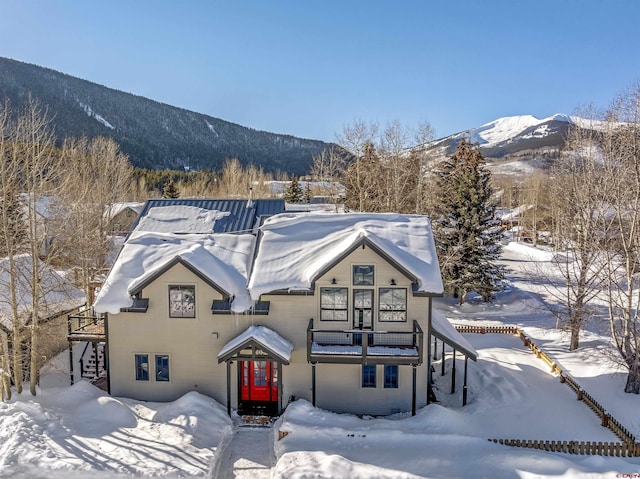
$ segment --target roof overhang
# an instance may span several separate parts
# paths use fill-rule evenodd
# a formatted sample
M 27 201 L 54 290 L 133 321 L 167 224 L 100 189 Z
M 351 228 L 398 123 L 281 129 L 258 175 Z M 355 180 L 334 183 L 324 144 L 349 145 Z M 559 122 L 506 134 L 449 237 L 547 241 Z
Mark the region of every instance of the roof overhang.
M 267 356 L 284 364 L 288 365 L 290 361 L 291 353 L 294 349 L 292 344 L 287 340 L 274 331 L 264 326 L 252 326 L 225 344 L 218 354 L 218 363 L 220 363 L 231 360 L 235 358 L 245 358 L 241 354 L 242 350 L 252 349 L 254 356 L 257 349 L 265 352 Z M 254 359 L 263 359 L 261 356 Z
M 433 311 L 430 334 L 439 339 L 472 360 L 477 362 L 477 353 L 473 347 L 451 324 L 441 312 Z

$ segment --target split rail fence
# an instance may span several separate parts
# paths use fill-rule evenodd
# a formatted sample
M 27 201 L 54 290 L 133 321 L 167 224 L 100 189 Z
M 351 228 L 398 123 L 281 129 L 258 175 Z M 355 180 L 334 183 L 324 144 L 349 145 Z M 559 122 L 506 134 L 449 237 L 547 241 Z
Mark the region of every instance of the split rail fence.
M 582 401 L 600 418 L 602 427 L 608 427 L 622 442 L 565 441 L 509 439 L 489 439 L 489 441 L 514 447 L 528 448 L 573 454 L 580 454 L 610 456 L 640 456 L 640 443 L 636 442 L 636 437 L 616 419 L 584 389 L 545 352 L 541 349 L 516 326 L 491 326 L 457 325 L 456 330 L 461 333 L 492 334 L 511 334 L 520 337 L 524 345 L 530 348 L 538 358 L 545 362 L 550 368 L 551 372 L 559 376 L 560 382 L 565 384 L 576 393 L 578 401 Z

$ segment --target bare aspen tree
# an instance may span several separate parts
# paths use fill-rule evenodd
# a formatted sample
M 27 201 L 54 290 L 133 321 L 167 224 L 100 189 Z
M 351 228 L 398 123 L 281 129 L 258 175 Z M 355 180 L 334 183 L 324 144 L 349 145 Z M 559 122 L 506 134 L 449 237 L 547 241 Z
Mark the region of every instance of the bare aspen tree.
M 68 139 L 63 143 L 62 156 L 65 173 L 65 179 L 59 191 L 60 203 L 60 210 L 56 216 L 59 220 L 58 228 L 61 232 L 57 242 L 56 253 L 68 267 L 73 267 L 78 274 L 80 286 L 84 290 L 87 301 L 91 298 L 96 277 L 108 267 L 108 259 L 112 248 L 108 224 L 112 209 L 116 203 L 129 198 L 132 186 L 132 167 L 113 139 L 102 137 L 91 139 Z
M 435 139 L 435 131 L 429 122 L 423 120 L 418 126 L 414 134 L 414 139 L 415 145 L 412 152 L 416 157 L 418 176 L 414 195 L 415 201 L 415 214 L 422 214 L 430 210 L 429 205 L 434 203 L 434 190 L 428 189 L 429 173 L 429 165 L 433 160 L 425 146 Z
M 625 392 L 640 394 L 640 284 L 637 277 L 640 272 L 640 83 L 636 83 L 616 100 L 608 114 L 603 128 L 602 159 L 606 182 L 612 185 L 609 198 L 609 213 L 613 219 L 613 229 L 606 251 L 607 258 L 606 285 L 606 299 L 611 333 L 617 350 L 628 373 Z
M 345 160 L 344 155 L 339 154 L 336 148 L 328 150 L 324 150 L 319 154 L 314 156 L 311 173 L 313 179 L 320 183 L 319 189 L 321 194 L 328 197 L 331 203 L 335 205 L 337 211 L 338 205 L 344 194 L 344 187 L 340 182 L 342 174 L 345 168 Z
M 376 211 L 376 205 L 372 190 L 374 186 L 376 170 L 372 171 L 371 168 L 375 166 L 376 161 L 375 148 L 375 142 L 378 132 L 378 126 L 375 122 L 368 124 L 360 120 L 350 125 L 345 126 L 341 134 L 337 135 L 336 142 L 343 148 L 346 155 L 353 159 L 344 170 L 343 180 L 347 195 L 346 202 L 348 207 L 360 211 Z
M 556 254 L 553 261 L 557 271 L 562 275 L 564 286 L 559 289 L 552 286 L 548 288 L 548 292 L 557 299 L 557 306 L 550 308 L 561 324 L 569 328 L 570 334 L 570 351 L 579 348 L 580 331 L 582 326 L 590 317 L 589 302 L 597 296 L 603 283 L 602 274 L 605 267 L 603 259 L 603 239 L 607 237 L 610 225 L 607 215 L 607 183 L 602 181 L 601 160 L 601 149 L 599 145 L 599 136 L 595 128 L 572 128 L 567 141 L 567 147 L 562 156 L 554 166 L 551 192 L 553 205 L 556 241 L 567 250 L 565 254 Z M 588 116 L 595 118 L 594 112 L 588 112 Z

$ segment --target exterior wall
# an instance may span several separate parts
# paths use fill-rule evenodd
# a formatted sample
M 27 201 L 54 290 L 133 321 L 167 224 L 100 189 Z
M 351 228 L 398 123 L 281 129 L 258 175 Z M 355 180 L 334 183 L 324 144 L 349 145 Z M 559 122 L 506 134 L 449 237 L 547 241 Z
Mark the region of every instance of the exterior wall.
M 112 218 L 109 222 L 109 227 L 113 234 L 125 234 L 129 232 L 132 226 L 138 215 L 135 211 L 130 208 L 126 208 Z
M 407 321 L 398 323 L 375 322 L 374 331 L 412 331 L 412 319 L 418 320 L 425 333 L 426 342 L 428 298 L 412 297 L 410 281 L 369 248 L 359 248 L 316 281 L 316 294 L 265 295 L 260 299 L 271 302 L 269 316 L 211 314 L 211 306 L 213 299 L 223 299 L 220 294 L 182 265 L 178 264 L 164 273 L 142 291 L 142 297 L 150 299 L 147 313 L 120 313 L 108 317 L 111 394 L 156 402 L 174 400 L 189 391 L 195 390 L 212 397 L 222 404 L 226 404 L 226 363 L 218 364 L 217 355 L 225 344 L 252 325 L 265 325 L 292 343 L 294 347 L 289 365 L 282 366 L 282 390 L 283 406 L 290 398 L 311 400 L 311 366 L 307 361 L 307 326 L 310 318 L 314 318 L 314 328 L 352 329 L 352 316 L 350 312 L 348 321 L 320 321 L 320 286 L 332 286 L 331 279 L 336 278 L 337 286 L 349 286 L 351 295 L 351 271 L 354 264 L 375 265 L 374 318 L 378 309 L 378 287 L 388 287 L 393 278 L 398 286 L 408 289 Z M 382 388 L 383 367 L 378 365 L 378 388 L 361 388 L 361 365 L 317 364 L 317 406 L 333 410 L 356 413 L 379 414 L 411 410 L 412 390 L 411 366 L 399 366 L 399 389 Z M 181 284 L 196 286 L 196 318 L 169 318 L 168 286 Z M 154 381 L 154 354 L 168 354 L 170 358 L 170 382 Z M 134 359 L 136 353 L 149 355 L 150 370 L 149 381 L 136 381 Z M 419 407 L 426 403 L 426 351 L 423 364 L 418 368 L 417 397 Z M 231 369 L 231 405 L 235 408 L 238 403 L 237 364 L 234 360 Z

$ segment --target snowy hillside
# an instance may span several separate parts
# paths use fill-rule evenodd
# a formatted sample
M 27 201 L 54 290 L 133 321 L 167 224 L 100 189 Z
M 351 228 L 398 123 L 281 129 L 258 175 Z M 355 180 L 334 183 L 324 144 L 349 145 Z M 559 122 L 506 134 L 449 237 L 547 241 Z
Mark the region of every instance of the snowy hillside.
M 464 139 L 479 146 L 492 172 L 504 174 L 528 174 L 538 170 L 546 170 L 554 160 L 558 158 L 570 128 L 577 126 L 584 128 L 592 128 L 597 126 L 581 118 L 559 113 L 542 119 L 529 115 L 524 115 L 499 118 L 476 128 L 472 128 L 429 143 L 426 147 L 434 156 L 436 160 L 452 154 L 460 141 Z

